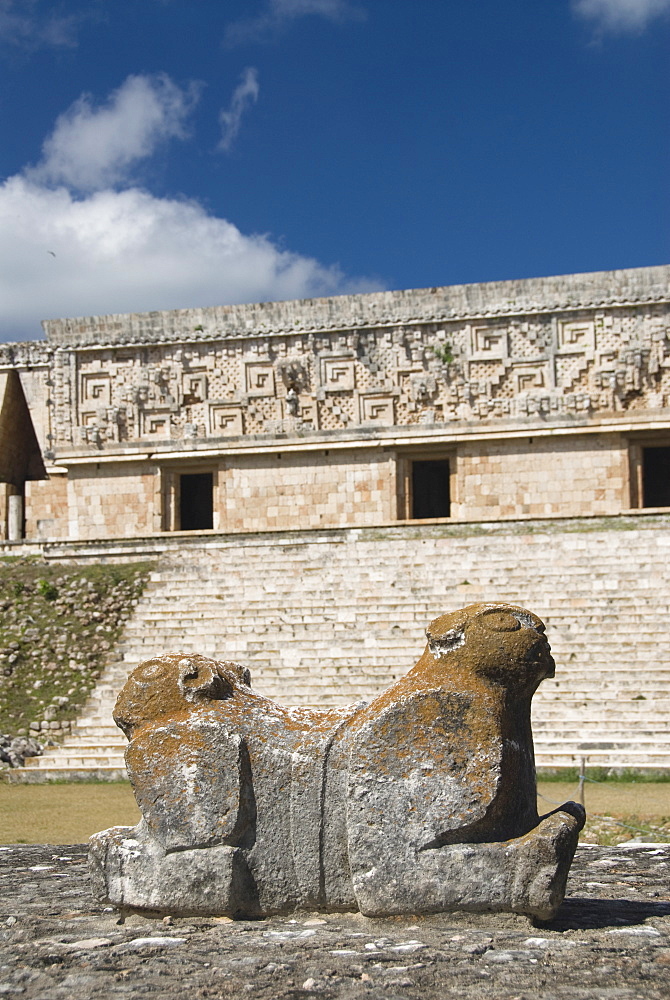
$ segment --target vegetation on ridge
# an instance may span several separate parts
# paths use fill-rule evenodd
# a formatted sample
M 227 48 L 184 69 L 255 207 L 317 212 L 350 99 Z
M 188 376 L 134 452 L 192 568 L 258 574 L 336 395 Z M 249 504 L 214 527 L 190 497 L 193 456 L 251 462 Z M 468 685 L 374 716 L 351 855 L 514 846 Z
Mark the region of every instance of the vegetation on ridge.
M 28 735 L 31 724 L 40 723 L 43 731 L 31 733 L 43 742 L 49 731 L 57 731 L 62 722 L 75 718 L 100 676 L 107 657 L 118 641 L 124 626 L 145 585 L 150 565 L 146 563 L 107 565 L 53 565 L 30 557 L 0 559 L 0 734 Z M 57 724 L 46 729 L 44 722 Z

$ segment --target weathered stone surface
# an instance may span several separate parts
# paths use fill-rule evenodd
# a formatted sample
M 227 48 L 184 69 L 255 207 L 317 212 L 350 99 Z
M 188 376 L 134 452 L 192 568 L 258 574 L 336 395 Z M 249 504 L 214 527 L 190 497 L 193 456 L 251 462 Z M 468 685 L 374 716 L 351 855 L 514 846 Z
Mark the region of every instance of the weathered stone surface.
M 116 828 L 91 838 L 91 867 L 97 896 L 118 905 L 177 913 L 262 916 L 299 909 L 359 910 L 368 916 L 453 910 L 510 910 L 549 920 L 559 907 L 584 814 L 573 802 L 541 819 L 537 813 L 530 707 L 535 688 L 555 670 L 542 622 L 531 613 L 509 605 L 479 604 L 434 620 L 427 630 L 428 646 L 415 668 L 370 704 L 322 711 L 281 707 L 253 691 L 245 667 L 196 655 L 170 654 L 144 662 L 132 675 L 118 699 L 114 718 L 130 740 L 125 760 L 143 818 L 137 828 Z
M 22 767 L 28 757 L 39 756 L 43 754 L 43 745 L 31 737 L 13 737 L 7 734 L 0 734 L 0 768 L 6 766 L 14 768 Z
M 189 917 L 124 914 L 94 902 L 90 892 L 84 846 L 17 845 L 0 847 L 0 994 L 18 1000 L 84 1000 L 134 997 L 179 1000 L 186 994 L 198 1000 L 237 1000 L 248 995 L 263 1000 L 289 1000 L 310 996 L 347 1000 L 513 1000 L 667 1000 L 670 965 L 670 846 L 663 844 L 625 848 L 579 847 L 570 872 L 567 896 L 553 921 L 537 926 L 520 915 L 457 913 L 368 919 L 357 913 L 304 913 L 251 921 L 212 917 Z

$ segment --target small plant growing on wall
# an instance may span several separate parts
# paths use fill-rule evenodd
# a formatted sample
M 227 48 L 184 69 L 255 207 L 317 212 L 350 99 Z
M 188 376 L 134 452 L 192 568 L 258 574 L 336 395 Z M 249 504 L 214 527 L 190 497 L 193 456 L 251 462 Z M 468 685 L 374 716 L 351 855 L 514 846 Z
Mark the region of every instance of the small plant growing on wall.
M 39 594 L 46 600 L 53 601 L 58 597 L 58 588 L 50 581 L 44 578 L 40 578 L 37 582 L 36 588 Z
M 446 341 L 431 345 L 430 349 L 435 356 L 443 365 L 447 365 L 453 362 L 454 356 L 451 345 Z

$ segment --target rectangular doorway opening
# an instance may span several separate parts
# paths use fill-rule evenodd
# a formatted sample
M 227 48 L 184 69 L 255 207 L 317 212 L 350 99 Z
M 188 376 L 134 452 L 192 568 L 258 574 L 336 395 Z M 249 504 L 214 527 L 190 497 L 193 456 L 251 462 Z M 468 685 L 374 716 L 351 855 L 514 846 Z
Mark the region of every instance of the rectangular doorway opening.
M 411 488 L 411 519 L 440 518 L 450 516 L 450 463 L 448 459 L 439 460 L 424 460 L 412 461 Z
M 179 475 L 180 499 L 180 530 L 187 531 L 213 529 L 213 473 L 205 473 L 183 474 Z
M 670 507 L 670 447 L 666 446 L 644 447 L 642 451 L 642 489 L 643 507 Z

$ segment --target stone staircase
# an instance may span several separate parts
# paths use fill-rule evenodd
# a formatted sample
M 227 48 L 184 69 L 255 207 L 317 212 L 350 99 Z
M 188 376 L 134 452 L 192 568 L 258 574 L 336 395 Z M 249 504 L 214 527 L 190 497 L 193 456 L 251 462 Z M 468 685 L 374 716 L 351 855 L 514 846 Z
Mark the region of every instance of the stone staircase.
M 534 698 L 533 723 L 538 767 L 573 766 L 586 757 L 588 766 L 670 768 L 670 655 L 667 650 L 670 591 L 670 533 L 641 519 L 639 527 L 594 529 L 588 522 L 570 522 L 561 527 L 462 526 L 460 530 L 421 526 L 270 536 L 195 538 L 167 543 L 117 650 L 70 738 L 58 749 L 27 762 L 23 778 L 36 781 L 58 776 L 122 777 L 124 738 L 110 719 L 115 697 L 135 664 L 156 653 L 178 650 L 237 660 L 251 667 L 253 685 L 262 693 L 286 704 L 342 705 L 374 696 L 411 667 L 424 647 L 424 626 L 436 615 L 478 601 L 507 601 L 531 608 L 545 620 L 557 664 L 557 679 L 544 682 Z

